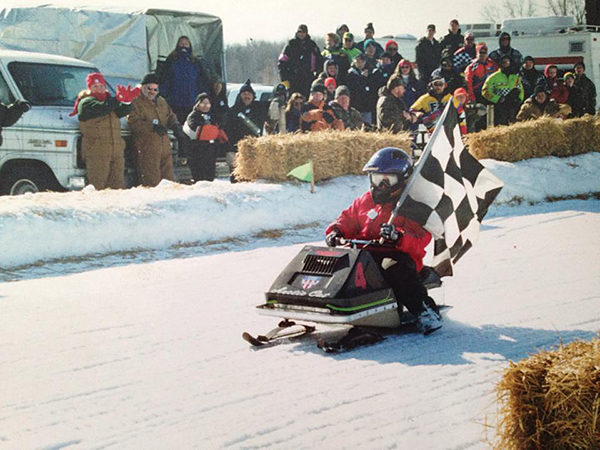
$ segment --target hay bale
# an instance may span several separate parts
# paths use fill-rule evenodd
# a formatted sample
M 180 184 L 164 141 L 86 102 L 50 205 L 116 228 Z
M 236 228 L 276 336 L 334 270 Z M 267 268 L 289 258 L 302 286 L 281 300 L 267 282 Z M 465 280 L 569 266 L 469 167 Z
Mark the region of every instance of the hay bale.
M 581 118 L 570 119 L 563 122 L 563 126 L 567 139 L 567 145 L 563 148 L 559 148 L 558 153 L 554 156 L 571 156 L 585 153 L 591 151 L 600 151 L 600 123 L 589 114 Z
M 401 148 L 410 154 L 412 141 L 408 133 L 395 134 L 387 132 L 370 132 L 351 130 L 337 131 L 327 130 L 317 132 L 269 135 L 257 138 L 247 138 L 239 142 L 235 173 L 238 177 L 249 180 L 262 179 L 272 181 L 281 181 L 286 180 L 287 173 L 296 167 L 306 164 L 309 159 L 313 160 L 315 181 L 323 180 L 349 174 L 360 174 L 364 165 L 376 150 L 389 146 Z
M 556 155 L 568 147 L 568 139 L 563 122 L 548 118 L 541 118 L 536 120 L 517 123 L 509 126 L 500 126 L 479 132 L 467 135 L 467 143 L 470 153 L 478 159 L 492 159 L 503 161 L 515 162 L 520 160 L 551 155 Z
M 517 363 L 511 363 L 497 387 L 498 400 L 501 404 L 498 431 L 498 441 L 493 447 L 498 450 L 584 450 L 600 448 L 600 341 L 596 338 L 590 342 L 577 341 L 553 351 L 543 351 Z

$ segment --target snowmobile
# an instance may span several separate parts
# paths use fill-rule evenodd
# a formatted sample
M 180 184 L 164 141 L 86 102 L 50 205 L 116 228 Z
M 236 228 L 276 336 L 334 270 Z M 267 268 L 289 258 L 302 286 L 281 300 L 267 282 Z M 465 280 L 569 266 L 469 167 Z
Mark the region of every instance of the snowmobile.
M 311 324 L 346 325 L 352 326 L 344 337 L 334 342 L 318 341 L 318 346 L 328 352 L 342 351 L 383 340 L 384 334 L 416 323 L 416 318 L 397 302 L 393 291 L 385 281 L 367 247 L 381 245 L 376 241 L 342 240 L 343 247 L 305 246 L 279 275 L 265 294 L 266 302 L 257 306 L 259 314 L 283 318 L 279 326 L 264 335 L 254 336 L 248 333 L 243 333 L 243 338 L 251 344 L 258 347 L 268 345 L 283 339 L 301 336 L 315 331 L 315 325 L 300 324 L 295 321 L 307 322 Z M 419 274 L 430 296 L 435 298 L 430 305 L 437 313 L 444 308 L 441 277 L 431 268 L 425 267 Z

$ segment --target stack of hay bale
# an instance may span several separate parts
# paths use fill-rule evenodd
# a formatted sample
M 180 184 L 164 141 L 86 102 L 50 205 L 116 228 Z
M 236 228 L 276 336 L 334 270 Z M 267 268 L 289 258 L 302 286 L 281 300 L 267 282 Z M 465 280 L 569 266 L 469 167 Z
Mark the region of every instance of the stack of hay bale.
M 498 450 L 581 450 L 600 449 L 600 339 L 595 339 L 590 342 L 577 341 L 553 351 L 543 351 L 517 363 L 511 363 L 497 387 L 498 398 L 501 404 L 498 432 L 498 442 L 494 448 Z
M 517 123 L 510 126 L 502 126 L 467 135 L 467 143 L 470 153 L 478 159 L 492 159 L 502 161 L 514 162 L 526 159 L 547 156 L 556 156 L 561 157 L 572 156 L 592 151 L 600 151 L 600 123 L 590 115 L 581 118 L 571 119 L 563 121 L 549 118 L 542 118 L 535 120 Z
M 389 146 L 401 148 L 411 154 L 412 141 L 408 133 L 395 134 L 387 132 L 372 132 L 345 130 L 343 131 L 325 131 L 306 133 L 282 134 L 269 135 L 258 138 L 246 138 L 238 144 L 238 152 L 235 173 L 240 179 L 253 180 L 262 179 L 272 181 L 283 181 L 291 170 L 313 160 L 315 182 L 349 174 L 360 174 L 364 165 L 377 150 Z

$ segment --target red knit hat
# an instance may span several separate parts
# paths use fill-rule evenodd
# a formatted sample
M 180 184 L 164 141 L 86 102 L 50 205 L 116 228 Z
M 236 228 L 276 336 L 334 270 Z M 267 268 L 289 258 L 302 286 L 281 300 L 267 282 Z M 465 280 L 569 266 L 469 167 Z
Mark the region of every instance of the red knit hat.
M 87 77 L 86 81 L 88 89 L 90 89 L 93 84 L 98 84 L 98 83 L 102 84 L 106 87 L 106 82 L 104 76 L 100 73 L 89 73 Z
M 481 49 L 485 49 L 486 53 L 488 50 L 488 48 L 485 43 L 480 43 L 476 45 L 476 51 L 479 52 L 480 52 Z
M 91 89 L 92 85 L 100 83 L 106 86 L 106 82 L 104 76 L 100 73 L 91 73 L 87 75 L 86 81 L 88 89 Z M 78 112 L 78 107 L 82 98 L 81 93 L 76 99 L 72 110 L 69 115 L 70 117 L 75 116 Z M 110 97 L 110 93 L 106 92 L 105 96 Z
M 398 47 L 398 45 L 396 41 L 394 40 L 391 40 L 387 41 L 384 47 L 387 52 L 389 46 L 392 45 L 394 45 L 397 49 Z
M 335 89 L 337 87 L 337 83 L 334 77 L 329 77 L 325 79 L 324 84 L 327 88 L 331 86 L 332 84 Z

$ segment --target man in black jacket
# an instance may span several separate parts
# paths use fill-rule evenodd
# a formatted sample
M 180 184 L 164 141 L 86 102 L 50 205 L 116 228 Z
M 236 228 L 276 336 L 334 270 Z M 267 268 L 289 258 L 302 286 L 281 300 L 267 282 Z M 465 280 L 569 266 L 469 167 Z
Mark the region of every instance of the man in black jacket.
M 284 84 L 291 94 L 299 91 L 306 99 L 308 97 L 312 81 L 315 79 L 322 66 L 322 60 L 320 51 L 317 45 L 311 38 L 306 25 L 299 25 L 295 38 L 290 40 L 283 50 L 278 61 L 278 67 L 282 84 Z
M 394 75 L 389 80 L 386 86 L 382 87 L 379 92 L 380 97 L 377 103 L 377 129 L 389 131 L 393 133 L 399 133 L 410 128 L 411 117 L 407 110 L 406 106 L 402 99 L 405 89 L 400 76 Z
M 226 160 L 230 170 L 230 181 L 233 183 L 237 181 L 233 173 L 235 158 L 238 144 L 245 136 L 254 136 L 259 137 L 262 133 L 262 126 L 266 118 L 266 106 L 256 101 L 256 95 L 248 79 L 242 86 L 234 104 L 227 112 L 226 117 L 225 131 L 231 145 L 230 150 L 226 152 Z
M 581 115 L 587 114 L 594 115 L 596 111 L 596 89 L 594 84 L 585 74 L 585 65 L 583 61 L 579 61 L 574 65 L 575 77 L 575 86 L 580 92 L 583 102 L 583 107 L 581 113 Z
M 454 19 L 450 21 L 448 33 L 440 42 L 443 56 L 453 56 L 457 49 L 463 46 L 464 37 L 461 33 L 458 20 Z
M 434 37 L 436 32 L 436 28 L 434 24 L 429 24 L 427 27 L 427 35 L 419 39 L 416 48 L 416 61 L 419 74 L 419 79 L 423 91 L 425 91 L 429 84 L 431 74 L 435 69 L 439 67 L 441 59 L 441 45 Z
M 526 99 L 530 98 L 533 94 L 535 89 L 538 85 L 545 86 L 546 82 L 544 75 L 539 71 L 535 67 L 535 62 L 532 56 L 525 56 L 524 61 L 519 73 L 520 74 L 524 90 L 524 98 Z
M 18 100 L 12 104 L 8 105 L 8 106 L 0 102 L 0 147 L 3 142 L 2 131 L 3 127 L 8 127 L 13 125 L 19 120 L 22 115 L 30 109 L 30 104 L 26 101 Z

